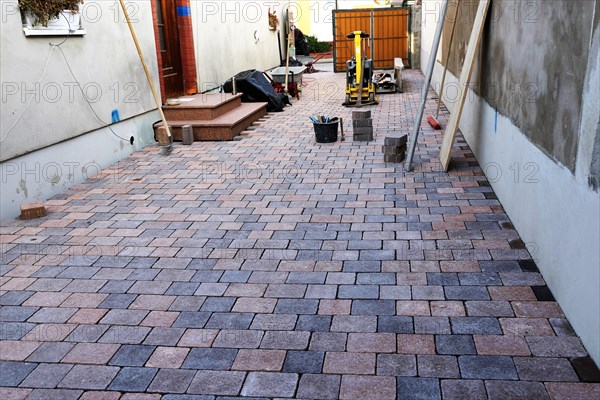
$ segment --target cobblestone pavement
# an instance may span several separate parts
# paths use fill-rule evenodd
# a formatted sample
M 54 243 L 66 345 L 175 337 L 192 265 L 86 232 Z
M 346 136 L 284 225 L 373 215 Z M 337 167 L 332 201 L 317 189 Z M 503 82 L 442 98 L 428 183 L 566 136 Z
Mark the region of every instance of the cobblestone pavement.
M 2 226 L 0 393 L 1 399 L 227 399 L 231 398 L 374 399 L 599 399 L 598 376 L 531 258 L 464 140 L 458 137 L 452 172 L 441 173 L 437 156 L 442 137 L 424 124 L 416 156 L 416 172 L 405 173 L 399 164 L 383 164 L 381 148 L 385 134 L 409 131 L 417 108 L 422 77 L 419 71 L 405 71 L 406 94 L 381 95 L 381 104 L 373 108 L 376 141 L 352 143 L 349 109 L 343 108 L 343 75 L 325 72 L 308 77 L 302 100 L 284 112 L 270 115 L 240 142 L 197 143 L 190 147 L 176 145 L 171 156 L 163 158 L 156 148 L 147 148 L 47 204 L 51 214 L 40 220 L 7 222 Z M 309 114 L 343 116 L 348 140 L 332 144 L 315 144 Z

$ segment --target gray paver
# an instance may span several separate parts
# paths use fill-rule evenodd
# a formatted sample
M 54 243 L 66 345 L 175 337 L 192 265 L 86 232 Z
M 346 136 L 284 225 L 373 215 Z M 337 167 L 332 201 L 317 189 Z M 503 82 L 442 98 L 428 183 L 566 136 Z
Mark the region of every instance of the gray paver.
M 171 369 L 160 369 L 154 378 L 147 390 L 151 392 L 170 393 L 185 393 L 187 390 L 196 372 L 191 370 Z
M 34 363 L 8 362 L 0 362 L 0 386 L 4 386 L 8 387 L 15 386 L 19 385 L 26 377 L 28 375 L 38 366 Z
M 298 374 L 280 373 L 254 372 L 250 372 L 243 387 L 241 392 L 242 396 L 254 396 L 277 397 L 283 397 L 288 398 L 292 397 L 296 389 L 298 378 Z
M 517 371 L 512 359 L 507 356 L 461 356 L 458 358 L 460 366 L 461 376 L 468 379 L 485 379 L 508 380 L 517 380 L 518 378 Z
M 227 371 L 198 371 L 191 383 L 188 392 L 194 394 L 230 395 L 238 395 L 245 378 L 245 372 Z
M 233 349 L 223 349 L 201 348 L 194 348 L 189 353 L 183 365 L 183 368 L 219 370 L 227 370 L 231 368 L 237 354 L 237 350 Z
M 430 378 L 425 378 L 399 377 L 397 380 L 397 400 L 422 399 L 441 399 L 440 384 L 438 379 Z
M 65 376 L 73 366 L 66 364 L 40 364 L 35 370 L 28 375 L 26 379 L 22 382 L 21 386 L 36 388 L 47 388 L 51 389 L 56 387 L 58 384 Z
M 157 368 L 155 368 L 123 367 L 107 389 L 125 392 L 143 392 L 150 384 L 157 372 Z
M 313 399 L 330 400 L 334 400 L 338 398 L 340 382 L 340 376 L 333 375 L 302 374 L 298 387 L 297 396 L 299 398 Z
M 139 345 L 122 345 L 109 362 L 110 365 L 120 366 L 139 367 L 143 366 L 155 350 L 155 346 Z
M 321 373 L 323 364 L 324 356 L 324 352 L 304 351 L 288 351 L 283 366 L 282 372 L 305 374 L 305 373 L 316 374 Z
M 119 367 L 107 366 L 75 365 L 59 384 L 58 387 L 63 388 L 97 390 L 102 390 L 107 388 L 110 383 L 119 371 Z

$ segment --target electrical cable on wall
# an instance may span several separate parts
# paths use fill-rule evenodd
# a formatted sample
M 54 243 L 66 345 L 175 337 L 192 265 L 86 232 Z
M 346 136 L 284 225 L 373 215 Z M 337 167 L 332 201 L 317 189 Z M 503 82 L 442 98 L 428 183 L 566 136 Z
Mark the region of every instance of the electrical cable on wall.
M 88 106 L 98 121 L 103 125 L 99 128 L 109 128 L 112 134 L 119 139 L 133 144 L 131 141 L 120 136 L 112 129 L 111 125 L 103 121 L 94 109 L 91 103 L 87 97 L 79 81 L 76 77 L 66 56 L 61 46 L 69 39 L 74 31 L 71 27 L 70 23 L 67 18 L 63 15 L 69 26 L 69 33 L 66 38 L 57 44 L 49 42 L 50 48 L 41 76 L 36 82 L 36 86 L 41 83 L 46 74 L 52 54 L 55 49 L 59 50 L 67 66 L 69 73 L 76 83 L 80 91 Z M 0 139 L 0 143 L 4 141 L 9 134 L 21 119 L 32 103 L 34 96 L 31 96 L 25 107 L 21 112 L 17 118 L 11 125 Z
M 31 96 L 30 100 L 27 103 L 25 107 L 13 123 L 7 130 L 5 134 L 0 138 L 0 143 L 4 141 L 8 135 L 16 125 L 30 106 L 34 96 Z M 52 54 L 55 47 L 51 43 L 51 48 L 47 57 L 42 74 L 39 79 L 36 83 L 36 85 L 39 85 L 46 74 L 50 59 Z

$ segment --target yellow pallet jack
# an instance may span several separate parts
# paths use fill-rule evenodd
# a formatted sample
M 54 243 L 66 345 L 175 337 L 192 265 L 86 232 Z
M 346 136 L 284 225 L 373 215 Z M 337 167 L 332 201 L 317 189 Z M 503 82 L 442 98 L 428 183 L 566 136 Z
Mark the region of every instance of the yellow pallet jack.
M 354 39 L 355 50 L 355 54 L 352 58 L 346 62 L 346 92 L 344 106 L 353 107 L 359 107 L 366 105 L 378 104 L 378 98 L 376 94 L 376 88 L 373 82 L 372 77 L 373 68 L 371 59 L 366 59 L 363 50 L 363 40 L 369 38 L 370 34 L 360 31 L 355 31 L 346 36 L 350 39 Z

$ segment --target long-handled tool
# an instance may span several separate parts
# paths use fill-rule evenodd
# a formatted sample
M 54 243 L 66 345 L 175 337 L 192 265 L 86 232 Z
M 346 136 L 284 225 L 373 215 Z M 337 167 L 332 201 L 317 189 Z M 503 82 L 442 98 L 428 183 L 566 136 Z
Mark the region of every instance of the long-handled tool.
M 363 56 L 360 61 L 361 65 L 360 69 L 357 68 L 357 71 L 360 70 L 360 73 L 357 72 L 357 79 L 359 80 L 358 99 L 357 103 L 357 107 L 361 107 L 362 105 L 362 98 L 364 87 L 364 82 L 363 78 L 365 62 L 365 57 Z
M 345 141 L 345 136 L 344 131 L 343 120 L 344 119 L 340 118 L 341 137 L 341 141 Z
M 157 93 L 149 71 L 147 66 L 139 43 L 136 35 L 128 12 L 125 4 L 124 0 L 120 0 L 120 4 L 136 47 L 139 56 L 152 93 L 157 107 L 159 112 L 170 143 L 169 147 L 171 146 L 173 141 L 170 129 L 168 125 L 167 121 L 162 109 L 162 104 L 160 99 Z
M 285 94 L 289 94 L 289 76 L 290 52 L 293 39 L 292 28 L 291 30 L 292 25 L 290 20 L 289 1 L 288 4 L 288 8 L 286 12 L 287 19 L 286 17 L 287 25 L 286 27 L 287 33 L 286 60 L 285 81 L 285 87 L 284 85 Z
M 441 103 L 443 96 L 444 89 L 446 76 L 449 62 L 449 56 L 451 51 L 458 13 L 460 0 L 455 0 L 456 5 L 454 11 L 454 15 L 450 21 L 452 25 L 448 48 L 445 55 L 445 63 L 442 76 L 440 91 L 437 104 L 435 116 L 429 115 L 426 118 L 429 124 L 436 130 L 442 129 L 440 124 L 438 120 Z
M 442 33 L 443 23 L 439 22 L 437 26 L 431 50 L 429 62 L 427 68 L 425 79 L 422 89 L 421 100 L 417 115 L 415 119 L 413 131 L 410 140 L 410 146 L 405 164 L 405 168 L 408 172 L 412 170 L 412 161 L 413 159 L 419 132 L 424 112 L 425 105 L 434 68 L 436 61 L 436 57 Z M 444 21 L 447 8 L 447 0 L 445 0 L 442 5 L 438 21 Z

